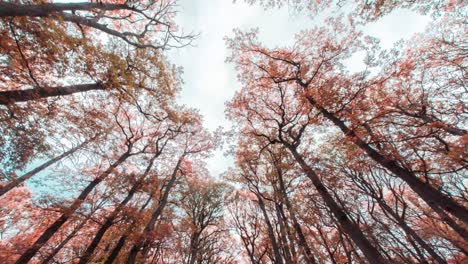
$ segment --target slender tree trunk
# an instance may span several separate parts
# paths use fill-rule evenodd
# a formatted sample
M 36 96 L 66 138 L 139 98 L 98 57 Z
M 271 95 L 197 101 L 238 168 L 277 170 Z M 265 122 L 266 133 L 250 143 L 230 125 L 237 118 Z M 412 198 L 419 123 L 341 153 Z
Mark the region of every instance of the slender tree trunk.
M 427 244 L 410 226 L 408 226 L 406 222 L 391 208 L 390 207 L 383 199 L 379 198 L 380 199 L 376 199 L 378 203 L 382 208 L 382 209 L 390 215 L 396 220 L 398 224 L 408 236 L 412 237 L 424 250 L 439 263 L 442 264 L 446 264 L 447 262 L 432 249 L 432 247 Z
M 337 224 L 338 229 L 339 239 L 341 246 L 342 246 L 345 253 L 347 260 L 348 258 L 348 263 L 352 263 L 353 261 L 353 256 L 352 258 L 353 252 L 356 257 L 360 256 L 359 255 L 356 251 L 351 241 L 349 241 L 348 236 L 344 235 L 342 230 L 340 228 L 339 224 Z M 348 249 L 347 245 L 346 245 L 348 242 L 350 249 Z M 361 263 L 365 263 L 362 261 L 358 262 Z M 347 240 L 345 243 L 345 239 Z
M 190 249 L 189 264 L 194 264 L 196 260 L 196 258 L 198 254 L 199 240 L 200 235 L 198 232 L 194 232 L 196 233 L 192 234 L 190 245 Z
M 97 136 L 94 137 L 69 150 L 58 156 L 51 159 L 30 171 L 23 175 L 11 181 L 11 182 L 0 188 L 0 197 L 12 189 L 18 186 L 38 173 L 52 165 L 57 162 L 70 155 L 75 153 L 75 152 L 83 147 L 96 138 Z
M 395 107 L 399 110 L 397 112 L 404 115 L 411 117 L 418 118 L 422 120 L 427 123 L 434 123 L 436 122 L 440 124 L 440 126 L 438 126 L 446 132 L 452 134 L 452 135 L 463 136 L 468 132 L 464 129 L 459 128 L 446 123 L 442 121 L 435 117 L 433 117 L 424 113 L 411 113 L 399 107 Z
M 268 235 L 270 239 L 273 250 L 275 257 L 275 263 L 282 264 L 283 262 L 275 236 L 273 227 L 269 219 L 269 217 L 267 213 L 265 205 L 261 196 L 260 195 L 255 193 L 257 197 L 259 206 L 263 214 L 265 222 L 267 226 L 268 231 Z
M 292 231 L 292 229 L 287 220 L 284 210 L 283 209 L 281 213 L 284 220 L 288 239 L 290 243 L 290 249 L 293 261 L 293 263 L 297 263 L 298 259 L 298 255 L 296 250 L 296 246 L 297 240 Z
M 16 264 L 24 264 L 30 261 L 34 256 L 41 248 L 65 223 L 80 206 L 81 204 L 96 186 L 106 178 L 113 170 L 127 159 L 130 155 L 128 151 L 127 151 L 102 174 L 91 182 L 81 193 L 78 197 L 66 211 L 51 225 L 45 230 L 39 238 L 35 241 L 33 245 L 28 248 L 20 257 L 16 262 Z
M 255 260 L 255 256 L 254 256 L 253 252 L 252 252 L 249 250 L 247 245 L 244 247 L 246 247 L 249 258 L 251 262 L 251 264 L 256 264 L 259 263 Z
M 286 191 L 286 187 L 283 179 L 281 170 L 277 169 L 277 173 L 279 182 L 280 189 L 285 202 L 286 207 L 288 210 L 290 214 L 291 218 L 293 222 L 293 227 L 296 232 L 299 241 L 299 245 L 304 251 L 306 256 L 307 263 L 311 263 L 313 264 L 317 263 L 308 244 L 304 234 L 296 216 L 295 211 L 290 201 Z
M 96 248 L 104 235 L 108 229 L 112 226 L 115 219 L 118 215 L 122 208 L 132 199 L 134 195 L 139 189 L 142 182 L 146 177 L 154 164 L 154 160 L 160 155 L 158 153 L 151 158 L 147 167 L 144 173 L 137 182 L 133 186 L 125 198 L 117 207 L 107 219 L 97 232 L 93 240 L 84 253 L 79 262 L 79 264 L 84 264 L 89 262 Z
M 415 251 L 417 256 L 419 257 L 419 261 L 422 263 L 427 262 L 426 258 L 423 253 L 420 249 L 416 242 L 415 242 L 411 236 L 410 235 L 407 239 L 408 241 L 411 245 Z
M 84 220 L 74 229 L 72 233 L 71 233 L 55 248 L 54 249 L 47 257 L 47 258 L 42 261 L 42 264 L 46 264 L 53 260 L 53 259 L 57 253 L 59 253 L 62 248 L 73 238 L 75 237 L 76 233 L 82 229 L 89 219 L 89 216 L 88 218 Z
M 286 224 L 281 214 L 281 205 L 277 203 L 275 203 L 276 214 L 277 216 L 280 229 L 281 245 L 282 250 L 285 257 L 285 262 L 288 263 L 292 263 L 292 258 L 290 249 L 287 237 L 286 229 L 285 226 Z
M 315 107 L 328 119 L 341 129 L 341 131 L 347 136 L 352 138 L 354 143 L 367 153 L 369 157 L 407 183 L 411 188 L 415 192 L 436 212 L 440 212 L 439 208 L 443 209 L 468 225 L 468 210 L 464 207 L 460 205 L 454 200 L 428 184 L 422 181 L 412 172 L 398 165 L 396 161 L 388 158 L 378 152 L 362 139 L 341 120 L 332 113 L 317 104 L 313 98 L 309 96 L 307 98 L 310 104 Z M 466 230 L 460 234 L 461 236 L 466 238 L 468 234 Z M 446 222 L 453 228 L 454 228 L 450 223 Z
M 130 227 L 126 229 L 126 230 L 120 238 L 108 257 L 104 263 L 107 264 L 112 264 L 119 254 L 121 250 L 125 244 L 127 238 L 132 229 L 132 225 L 134 224 L 134 220 L 130 223 Z M 141 213 L 148 205 L 152 199 L 154 195 L 154 191 L 152 191 L 148 198 L 141 208 L 139 209 L 139 213 Z
M 140 252 L 141 248 L 147 246 L 147 241 L 144 240 L 144 237 L 149 233 L 153 231 L 156 223 L 167 203 L 168 198 L 171 190 L 175 183 L 177 174 L 183 157 L 181 157 L 178 161 L 175 168 L 165 189 L 163 195 L 160 200 L 159 205 L 153 213 L 150 220 L 145 227 L 141 237 L 142 237 L 143 241 L 135 243 L 131 249 L 128 257 L 126 263 L 131 264 L 135 263 L 137 255 Z
M 102 83 L 92 83 L 88 84 L 83 84 L 67 86 L 50 87 L 46 87 L 30 89 L 23 90 L 3 91 L 0 92 L 0 105 L 6 105 L 11 103 L 24 102 L 46 98 L 51 97 L 62 96 L 94 90 L 104 90 L 105 88 Z
M 387 263 L 387 262 L 378 251 L 365 236 L 359 227 L 350 220 L 348 216 L 336 202 L 323 184 L 318 176 L 304 160 L 294 147 L 285 144 L 301 167 L 306 175 L 312 182 L 315 187 L 328 207 L 336 218 L 339 224 L 346 234 L 348 234 L 356 245 L 360 248 L 370 263 Z
M 337 264 L 337 263 L 334 256 L 334 252 L 332 252 L 330 246 L 328 244 L 327 239 L 320 228 L 320 227 L 318 224 L 315 226 L 318 231 L 319 235 L 322 240 L 324 246 L 333 264 Z
M 92 11 L 93 9 L 106 10 L 115 10 L 126 9 L 130 10 L 131 8 L 124 4 L 117 4 L 91 3 L 86 2 L 80 3 L 55 3 L 33 4 L 18 4 L 8 3 L 2 2 L 4 3 L 0 3 L 0 17 L 14 17 L 18 16 L 43 17 L 51 15 L 57 12 L 82 10 L 87 11 Z
M 110 264 L 114 262 L 121 250 L 125 244 L 127 238 L 127 234 L 121 236 L 118 242 L 107 259 L 106 258 L 105 264 Z

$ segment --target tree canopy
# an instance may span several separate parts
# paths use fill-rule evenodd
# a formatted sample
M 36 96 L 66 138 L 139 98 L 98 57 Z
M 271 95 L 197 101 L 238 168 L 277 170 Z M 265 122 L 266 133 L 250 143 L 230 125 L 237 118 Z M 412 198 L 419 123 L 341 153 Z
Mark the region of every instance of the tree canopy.
M 182 49 L 196 40 L 197 34 L 185 34 L 175 22 L 179 6 L 175 0 L 60 2 L 34 1 L 0 1 L 0 239 L 0 263 L 172 263 L 203 264 L 382 263 L 464 263 L 468 256 L 468 215 L 467 178 L 468 154 L 467 23 L 468 5 L 463 1 L 316 1 L 246 0 L 247 4 L 273 8 L 291 8 L 312 15 L 330 13 L 323 23 L 298 32 L 293 44 L 273 47 L 259 38 L 261 28 L 250 30 L 235 29 L 225 40 L 228 53 L 226 62 L 234 66 L 240 87 L 226 104 L 226 117 L 232 124 L 232 128 L 209 131 L 203 124 L 203 117 L 197 109 L 179 103 L 177 98 L 184 85 L 180 69 L 172 63 L 167 50 Z M 366 35 L 362 29 L 397 9 L 409 9 L 431 17 L 431 26 L 409 40 L 400 42 L 391 50 L 382 49 L 378 39 Z M 220 175 L 211 175 L 207 167 L 208 158 L 224 146 L 235 163 Z M 365 70 L 350 69 L 345 62 L 357 54 L 363 54 Z M 35 196 L 31 181 L 44 186 L 61 186 L 40 197 Z

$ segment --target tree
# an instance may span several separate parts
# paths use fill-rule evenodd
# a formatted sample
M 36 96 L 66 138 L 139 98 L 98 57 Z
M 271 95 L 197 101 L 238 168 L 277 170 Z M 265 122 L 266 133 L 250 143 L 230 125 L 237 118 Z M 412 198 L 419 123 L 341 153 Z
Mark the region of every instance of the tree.
M 85 141 L 77 146 L 69 150 L 58 156 L 51 159 L 30 171 L 6 184 L 0 189 L 0 196 L 4 195 L 7 192 L 23 183 L 27 180 L 29 179 L 36 174 L 44 170 L 55 163 L 70 155 L 71 155 L 78 150 L 79 150 L 96 138 L 96 136 L 86 141 Z
M 246 0 L 244 1 L 250 4 L 258 4 L 268 8 L 282 7 L 286 5 L 290 8 L 300 11 L 305 9 L 315 15 L 321 12 L 329 10 L 336 10 L 340 11 L 345 10 L 352 10 L 351 14 L 352 19 L 363 20 L 362 22 L 373 22 L 397 9 L 408 9 L 416 11 L 423 14 L 430 14 L 433 16 L 441 16 L 444 12 L 451 11 L 454 9 L 463 9 L 462 1 L 424 1 L 426 0 L 410 1 L 406 0 L 402 1 L 364 1 L 358 0 L 346 2 L 344 1 L 331 1 L 333 0 L 319 1 L 298 0 L 296 1 L 274 0 Z
M 231 110 L 230 115 L 233 120 L 240 122 L 242 133 L 248 137 L 254 137 L 264 140 L 263 144 L 258 149 L 263 149 L 265 145 L 280 144 L 290 152 L 305 175 L 309 178 L 329 209 L 330 209 L 343 230 L 347 233 L 363 252 L 370 262 L 383 262 L 384 260 L 378 251 L 369 241 L 360 229 L 349 217 L 347 213 L 343 210 L 323 183 L 319 176 L 306 161 L 303 155 L 300 154 L 298 150 L 305 130 L 309 125 L 312 118 L 310 113 L 303 110 L 300 106 L 304 105 L 306 102 L 301 102 L 295 99 L 294 94 L 286 92 L 286 89 L 280 84 L 273 84 L 276 89 L 272 90 L 268 86 L 253 90 L 247 89 L 242 90 L 245 94 L 238 93 L 235 98 L 230 104 Z M 266 91 L 269 96 L 264 96 Z
M 164 70 L 158 60 L 161 55 L 159 50 L 189 44 L 194 37 L 190 35 L 182 36 L 176 35 L 173 21 L 175 1 L 144 2 L 122 3 L 121 4 L 105 3 L 39 3 L 35 4 L 1 3 L 2 32 L 6 38 L 0 50 L 6 56 L 5 61 L 11 66 L 3 68 L 3 83 L 0 95 L 0 104 L 7 104 L 94 90 L 119 89 L 127 85 L 133 89 L 137 87 L 149 88 L 144 79 L 151 76 L 152 69 L 146 66 L 148 62 L 159 68 L 161 75 Z M 63 85 L 63 76 L 67 74 L 68 79 L 75 83 L 73 85 Z M 88 79 L 89 83 L 79 84 L 75 82 L 80 79 Z M 103 33 L 107 35 L 108 39 L 97 37 Z M 146 74 L 146 78 L 137 78 L 142 74 Z M 49 66 L 45 72 L 45 65 Z M 62 83 L 57 87 L 57 82 Z
M 224 202 L 227 186 L 223 183 L 216 182 L 211 179 L 205 179 L 201 174 L 193 178 L 187 178 L 181 194 L 180 207 L 184 213 L 181 220 L 180 227 L 187 242 L 183 247 L 184 255 L 183 259 L 184 263 L 192 264 L 197 263 L 228 263 L 230 254 L 229 251 L 229 243 L 225 238 L 228 232 L 223 220 Z
M 467 255 L 467 200 L 465 183 L 467 147 L 466 41 L 461 37 L 466 30 L 465 4 L 460 1 L 365 1 L 337 2 L 342 11 L 350 11 L 348 22 L 335 18 L 326 19 L 327 26 L 299 32 L 294 46 L 268 48 L 257 40 L 257 31 L 243 32 L 237 30 L 227 41 L 242 87 L 227 104 L 227 116 L 233 123 L 232 130 L 210 132 L 203 127 L 203 119 L 196 109 L 177 104 L 176 96 L 182 84 L 178 69 L 167 60 L 165 50 L 190 44 L 194 36 L 179 34 L 175 25 L 176 1 L 144 1 L 56 3 L 32 1 L 0 2 L 0 143 L 0 260 L 9 263 L 221 263 L 225 264 L 310 263 L 460 263 Z M 398 8 L 408 8 L 433 15 L 433 23 L 427 31 L 387 51 L 380 48 L 377 40 L 363 35 L 358 29 Z M 224 139 L 235 161 L 234 166 L 218 177 L 209 175 L 206 161 Z M 296 8 L 306 7 L 313 12 L 335 11 L 335 1 L 292 1 Z M 344 66 L 346 59 L 363 52 L 367 69 L 356 73 Z M 267 6 L 284 5 L 284 1 L 246 1 Z
M 367 72 L 347 75 L 340 61 L 349 57 L 359 47 L 364 48 L 358 33 L 351 28 L 347 32 L 344 25 L 336 22 L 335 27 L 343 36 L 338 38 L 324 29 L 316 29 L 302 33 L 309 37 L 320 36 L 316 42 L 298 40 L 294 50 L 281 49 L 269 50 L 263 47 L 256 41 L 255 33 L 238 33 L 236 38 L 227 41 L 234 52 L 230 60 L 236 62 L 238 69 L 241 73 L 241 81 L 246 84 L 246 89 L 254 89 L 284 86 L 285 93 L 293 93 L 299 102 L 307 102 L 317 113 L 337 127 L 349 141 L 357 146 L 373 160 L 407 183 L 415 192 L 455 230 L 463 237 L 467 232 L 450 218 L 447 213 L 464 222 L 468 220 L 466 208 L 445 192 L 441 191 L 431 183 L 430 175 L 421 175 L 420 170 L 409 162 L 413 159 L 428 163 L 431 157 L 424 159 L 421 155 L 427 147 L 438 155 L 437 148 L 433 144 L 432 137 L 442 139 L 438 143 L 443 145 L 446 141 L 436 134 L 444 131 L 432 132 L 428 135 L 419 136 L 407 131 L 402 131 L 393 127 L 394 119 L 384 121 L 379 114 L 372 115 L 378 109 L 374 103 L 365 103 L 374 98 L 374 88 L 387 81 L 389 77 L 386 75 L 366 80 Z M 452 167 L 452 158 L 444 154 L 439 160 L 431 159 L 433 163 L 442 166 L 448 165 L 452 168 L 434 174 L 448 173 L 462 169 L 462 166 Z M 408 74 L 408 64 L 402 63 L 394 75 L 402 77 Z M 411 156 L 405 160 L 404 156 Z

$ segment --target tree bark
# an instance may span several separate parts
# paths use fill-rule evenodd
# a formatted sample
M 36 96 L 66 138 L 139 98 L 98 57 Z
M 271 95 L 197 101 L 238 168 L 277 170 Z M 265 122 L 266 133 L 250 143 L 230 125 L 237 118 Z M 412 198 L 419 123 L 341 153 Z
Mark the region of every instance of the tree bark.
M 141 237 L 144 239 L 144 236 L 154 230 L 155 225 L 158 219 L 162 213 L 167 203 L 168 197 L 171 190 L 175 183 L 177 174 L 183 157 L 179 158 L 179 159 L 173 172 L 161 198 L 158 206 L 152 215 L 150 220 L 145 227 Z M 147 242 L 144 240 L 143 241 L 136 243 L 131 249 L 128 257 L 126 263 L 129 264 L 134 264 L 136 260 L 137 254 L 141 251 L 141 247 L 145 247 Z
M 359 227 L 351 221 L 347 215 L 336 202 L 323 184 L 318 176 L 305 161 L 295 148 L 290 145 L 285 145 L 290 151 L 306 175 L 312 182 L 327 206 L 336 218 L 339 224 L 346 234 L 350 236 L 353 241 L 363 253 L 370 263 L 387 263 L 387 262 L 375 247 L 370 242 L 365 236 Z
M 292 258 L 291 251 L 289 245 L 288 238 L 287 240 L 286 223 L 285 218 L 283 218 L 281 213 L 282 209 L 282 205 L 278 203 L 275 202 L 276 215 L 277 215 L 278 222 L 280 229 L 280 235 L 281 247 L 285 258 L 285 262 L 288 263 L 293 263 Z
M 33 4 L 16 4 L 8 3 L 2 2 L 4 3 L 0 3 L 0 17 L 22 17 L 26 16 L 33 17 L 43 17 L 51 15 L 57 12 L 68 11 L 76 11 L 80 10 L 85 11 L 91 11 L 95 9 L 104 10 L 120 10 L 125 9 L 129 10 L 133 9 L 125 4 L 106 4 L 98 2 L 94 3 L 85 2 L 77 3 L 55 3 Z
M 402 228 L 405 233 L 413 238 L 422 248 L 428 252 L 430 256 L 434 258 L 438 263 L 442 264 L 446 264 L 447 262 L 440 256 L 421 238 L 411 227 L 407 225 L 405 221 L 391 208 L 390 207 L 383 199 L 379 198 L 380 199 L 376 199 L 378 203 L 382 208 L 385 211 L 389 214 L 397 221 L 398 225 Z
M 95 187 L 107 177 L 113 170 L 127 159 L 130 155 L 128 151 L 127 151 L 102 174 L 91 182 L 81 193 L 78 197 L 66 211 L 51 225 L 45 230 L 39 238 L 35 241 L 33 245 L 28 248 L 20 257 L 16 262 L 16 264 L 24 264 L 30 261 L 34 256 L 42 247 L 65 223 L 80 206 L 82 203 Z
M 31 101 L 50 97 L 70 95 L 71 94 L 84 92 L 94 90 L 104 90 L 105 88 L 102 83 L 90 83 L 88 84 L 82 84 L 66 86 L 48 87 L 35 88 L 31 89 L 22 90 L 4 91 L 0 91 L 0 105 L 5 105 L 13 103 Z
M 107 264 L 112 264 L 117 257 L 124 245 L 128 236 L 129 232 L 131 232 L 134 221 L 130 222 L 130 227 L 126 229 L 126 230 L 120 238 L 108 257 L 104 263 Z M 154 195 L 154 191 L 152 191 L 149 196 L 145 203 L 143 205 L 139 210 L 139 213 L 141 213 L 151 201 Z
M 315 107 L 328 119 L 341 129 L 341 131 L 347 136 L 353 139 L 354 143 L 367 153 L 369 157 L 407 183 L 411 188 L 415 192 L 436 212 L 438 212 L 437 207 L 442 209 L 453 215 L 466 224 L 468 224 L 468 210 L 459 204 L 454 200 L 428 184 L 423 182 L 412 172 L 398 165 L 396 161 L 388 158 L 378 152 L 362 139 L 341 120 L 332 113 L 317 104 L 313 98 L 309 96 L 307 98 L 310 104 Z M 459 235 L 466 237 L 467 232 L 465 231 Z M 448 221 L 447 224 L 451 225 Z
M 283 179 L 281 170 L 277 168 L 277 173 L 280 187 L 282 195 L 284 199 L 285 204 L 290 214 L 291 218 L 293 222 L 293 227 L 296 232 L 299 242 L 299 246 L 303 249 L 306 256 L 307 263 L 311 263 L 313 264 L 317 263 L 311 251 L 301 227 L 297 219 L 294 208 L 293 208 L 286 191 L 286 187 Z
M 200 233 L 198 232 L 196 232 L 191 236 L 190 249 L 189 264 L 195 264 L 195 263 L 198 253 Z
M 274 232 L 273 227 L 269 219 L 269 217 L 266 210 L 265 205 L 262 198 L 259 194 L 255 193 L 257 197 L 259 206 L 263 214 L 265 222 L 267 226 L 268 231 L 268 235 L 270 239 L 273 250 L 275 256 L 275 260 L 274 263 L 282 264 L 283 262 L 276 239 Z
M 79 264 L 83 264 L 88 263 L 91 259 L 93 253 L 96 248 L 108 229 L 112 226 L 115 219 L 118 215 L 122 208 L 132 199 L 134 195 L 139 189 L 142 182 L 146 177 L 154 164 L 154 160 L 159 156 L 159 152 L 151 158 L 147 167 L 144 173 L 137 182 L 133 186 L 126 196 L 112 213 L 106 220 L 100 228 L 96 234 L 93 240 L 87 248 L 83 255 L 80 259 Z
M 53 260 L 53 259 L 57 253 L 59 253 L 62 248 L 73 238 L 74 238 L 76 233 L 82 229 L 89 219 L 89 217 L 84 220 L 62 241 L 61 242 L 47 257 L 47 258 L 42 261 L 42 264 L 46 264 Z

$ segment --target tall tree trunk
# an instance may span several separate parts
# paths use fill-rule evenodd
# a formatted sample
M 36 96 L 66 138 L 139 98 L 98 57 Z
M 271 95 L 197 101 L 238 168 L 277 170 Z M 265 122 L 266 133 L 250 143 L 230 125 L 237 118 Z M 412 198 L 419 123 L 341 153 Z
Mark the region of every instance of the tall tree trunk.
M 197 230 L 194 234 L 192 234 L 190 242 L 190 249 L 189 264 L 194 264 L 196 260 L 198 253 L 199 242 L 200 234 Z
M 332 252 L 330 247 L 328 244 L 327 239 L 320 228 L 320 225 L 316 224 L 315 226 L 323 243 L 323 245 L 325 248 L 329 256 L 329 257 L 333 264 L 337 264 L 337 262 L 334 256 L 334 253 L 336 250 Z
M 106 4 L 98 2 L 94 3 L 85 2 L 81 3 L 55 3 L 33 4 L 17 4 L 2 2 L 0 5 L 0 17 L 14 17 L 18 16 L 43 17 L 51 15 L 57 12 L 83 10 L 83 11 L 102 10 L 117 10 L 126 9 L 131 10 L 131 7 L 124 4 Z
M 51 261 L 52 261 L 56 254 L 60 252 L 60 251 L 71 239 L 75 237 L 76 233 L 78 233 L 85 225 L 91 216 L 91 215 L 88 217 L 79 224 L 61 243 L 56 247 L 54 249 L 41 263 L 43 264 L 47 264 Z
M 163 195 L 160 200 L 158 206 L 152 215 L 150 220 L 145 227 L 141 236 L 143 240 L 136 243 L 131 249 L 128 257 L 126 263 L 131 264 L 135 263 L 137 255 L 140 251 L 142 247 L 146 247 L 148 242 L 143 239 L 149 233 L 153 231 L 156 223 L 158 219 L 162 213 L 167 203 L 170 192 L 175 183 L 179 169 L 183 156 L 178 160 L 178 161 L 174 170 L 164 191 Z
M 348 234 L 354 242 L 364 254 L 370 263 L 385 263 L 387 262 L 373 245 L 369 241 L 358 226 L 351 221 L 348 216 L 336 202 L 323 184 L 318 176 L 304 160 L 294 147 L 284 144 L 289 149 L 296 160 L 299 164 L 306 175 L 312 182 L 327 206 L 336 218 L 339 224 L 346 234 Z
M 255 193 L 257 197 L 259 206 L 263 214 L 266 225 L 267 225 L 268 235 L 270 239 L 273 250 L 275 257 L 275 263 L 282 264 L 283 262 L 276 239 L 274 232 L 274 230 L 266 210 L 266 208 L 262 198 L 259 194 Z
M 285 218 L 284 220 L 281 213 L 282 209 L 281 210 L 282 205 L 281 204 L 275 203 L 276 215 L 277 215 L 278 223 L 280 228 L 281 246 L 283 253 L 285 257 L 285 262 L 288 263 L 292 263 L 292 258 L 288 240 L 287 237 Z
M 65 223 L 80 206 L 82 203 L 95 187 L 101 182 L 118 166 L 122 163 L 130 156 L 129 151 L 127 151 L 102 174 L 91 182 L 81 193 L 74 201 L 70 207 L 51 225 L 45 230 L 39 238 L 35 241 L 33 245 L 28 248 L 20 257 L 16 262 L 16 264 L 24 264 L 30 261 L 34 256 L 41 248 Z
M 0 105 L 6 105 L 11 103 L 24 102 L 46 98 L 50 97 L 70 95 L 71 94 L 84 92 L 94 90 L 104 90 L 105 88 L 102 83 L 92 83 L 88 84 L 84 84 L 65 86 L 49 87 L 45 87 L 22 90 L 4 91 L 0 91 Z
M 430 246 L 406 223 L 404 219 L 399 216 L 383 199 L 379 198 L 377 199 L 376 199 L 381 208 L 396 220 L 398 224 L 408 236 L 412 237 L 424 250 L 439 263 L 442 264 L 446 264 L 447 262 L 433 250 L 431 246 Z
M 296 250 L 296 246 L 297 240 L 294 233 L 293 235 L 293 233 L 292 229 L 287 220 L 284 210 L 282 210 L 281 213 L 284 220 L 288 239 L 290 243 L 290 249 L 292 257 L 293 263 L 297 263 L 298 259 L 298 255 Z
M 362 139 L 341 120 L 332 113 L 317 104 L 312 97 L 308 96 L 307 98 L 310 104 L 318 109 L 322 114 L 339 128 L 347 136 L 353 139 L 354 143 L 367 153 L 369 157 L 407 183 L 411 188 L 415 192 L 437 213 L 441 212 L 438 208 L 443 209 L 468 225 L 468 210 L 464 207 L 460 205 L 454 200 L 428 184 L 422 181 L 412 172 L 398 165 L 396 161 L 388 158 L 378 152 Z M 466 230 L 459 234 L 463 237 L 468 237 L 468 233 Z M 447 222 L 451 227 L 455 229 L 450 222 Z
M 444 130 L 444 131 L 453 135 L 462 136 L 464 136 L 468 132 L 464 129 L 462 129 L 451 125 L 439 119 L 434 116 L 431 116 L 421 111 L 422 112 L 415 113 L 411 113 L 407 111 L 402 108 L 397 106 L 397 112 L 404 115 L 411 117 L 418 118 L 422 120 L 427 123 L 436 123 L 436 122 L 441 125 L 436 126 Z
M 287 194 L 286 187 L 282 174 L 282 172 L 277 166 L 277 173 L 282 196 L 284 200 L 286 207 L 288 210 L 290 215 L 293 222 L 293 227 L 296 232 L 299 241 L 299 245 L 304 251 L 307 262 L 307 263 L 311 263 L 313 264 L 317 263 L 308 244 L 304 234 L 296 216 L 295 211 L 291 203 Z
M 72 154 L 86 145 L 97 137 L 98 136 L 96 136 L 92 138 L 67 151 L 60 155 L 51 159 L 30 171 L 23 175 L 11 181 L 11 182 L 0 188 L 0 197 L 12 189 L 18 186 L 36 174 L 47 168 L 55 163 Z
M 124 245 L 129 234 L 132 230 L 132 226 L 134 223 L 134 221 L 131 221 L 130 225 L 123 234 L 120 238 L 115 246 L 104 263 L 107 264 L 112 264 L 119 254 Z M 150 203 L 154 195 L 154 191 L 152 191 L 146 201 L 139 210 L 140 214 Z
M 133 186 L 126 196 L 112 213 L 106 220 L 100 228 L 96 234 L 93 240 L 87 248 L 85 252 L 81 258 L 78 264 L 84 264 L 89 262 L 96 248 L 104 235 L 108 229 L 112 226 L 115 219 L 118 215 L 121 210 L 133 197 L 140 187 L 141 183 L 143 182 L 150 171 L 154 163 L 154 161 L 159 155 L 158 153 L 151 158 L 147 167 L 143 175 L 139 179 Z

